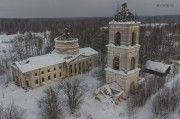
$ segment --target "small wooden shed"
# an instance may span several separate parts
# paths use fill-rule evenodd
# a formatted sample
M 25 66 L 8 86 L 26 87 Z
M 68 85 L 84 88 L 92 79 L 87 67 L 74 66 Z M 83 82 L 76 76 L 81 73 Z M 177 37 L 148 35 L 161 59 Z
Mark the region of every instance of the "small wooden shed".
M 161 76 L 165 76 L 170 73 L 171 67 L 171 66 L 164 63 L 152 61 L 150 60 L 149 59 L 146 63 L 145 68 L 145 72 L 152 74 L 153 74 L 163 77 Z

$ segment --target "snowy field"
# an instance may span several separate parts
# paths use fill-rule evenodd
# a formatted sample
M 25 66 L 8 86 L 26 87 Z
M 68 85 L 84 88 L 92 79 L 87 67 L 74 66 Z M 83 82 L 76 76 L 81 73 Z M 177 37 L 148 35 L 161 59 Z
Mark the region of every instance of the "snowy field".
M 100 86 L 101 82 L 97 80 L 94 74 L 98 69 L 99 68 L 97 68 L 92 71 L 84 75 L 76 76 L 83 80 L 82 84 L 85 90 L 85 94 L 83 104 L 82 104 L 80 109 L 81 117 L 83 119 L 87 118 L 87 116 L 92 115 L 93 118 L 100 119 L 112 118 L 113 116 L 113 119 L 119 119 L 119 117 L 118 115 L 120 111 L 117 106 L 116 106 L 110 102 L 106 102 L 102 103 L 96 100 L 94 94 L 95 89 Z M 27 119 L 39 119 L 38 114 L 38 110 L 37 103 L 40 98 L 43 91 L 45 89 L 50 85 L 55 85 L 55 82 L 51 84 L 44 86 L 38 88 L 33 90 L 30 90 L 27 92 L 21 88 L 16 86 L 12 81 L 7 88 L 2 85 L 0 85 L 0 90 L 1 88 L 0 95 L 0 101 L 4 106 L 8 105 L 12 102 L 13 102 L 20 107 L 24 109 L 25 109 Z M 66 105 L 63 109 L 63 115 L 65 119 L 74 119 L 74 118 L 69 112 L 69 110 Z
M 2 50 L 3 51 L 4 50 L 11 49 L 11 45 L 12 47 L 11 43 L 5 43 L 3 42 L 8 42 L 13 40 L 17 35 L 18 37 L 18 34 L 7 35 L 5 34 L 1 34 L 0 37 L 0 57 L 3 56 Z
M 95 76 L 94 75 L 98 68 L 97 68 L 92 71 L 86 74 L 78 76 L 77 77 L 83 80 L 82 83 L 83 86 L 85 90 L 85 94 L 83 104 L 82 104 L 79 112 L 81 113 L 81 119 L 86 119 L 88 116 L 93 115 L 91 116 L 95 119 L 104 119 L 108 118 L 119 119 L 119 115 L 120 111 L 117 106 L 116 106 L 109 101 L 105 102 L 102 103 L 96 100 L 94 94 L 95 89 L 100 86 L 101 82 L 97 80 Z M 55 85 L 55 82 L 51 84 L 44 86 L 38 88 L 33 90 L 30 90 L 27 92 L 21 88 L 16 86 L 12 81 L 7 88 L 2 85 L 0 85 L 0 90 L 1 88 L 0 95 L 0 101 L 4 106 L 8 105 L 12 102 L 13 102 L 20 107 L 24 109 L 25 109 L 27 119 L 39 119 L 38 114 L 38 110 L 37 103 L 40 98 L 43 91 L 45 89 L 50 85 Z M 63 115 L 65 119 L 74 119 L 75 117 L 71 115 L 70 116 L 69 110 L 66 105 L 63 109 Z
M 106 100 L 102 102 L 97 101 L 95 98 L 94 93 L 95 89 L 101 85 L 102 85 L 102 82 L 98 81 L 96 76 L 95 75 L 98 71 L 100 69 L 96 68 L 94 69 L 88 73 L 82 75 L 76 76 L 82 80 L 82 84 L 84 88 L 85 92 L 84 100 L 80 107 L 80 115 L 79 119 L 87 119 L 88 117 L 92 117 L 92 119 L 130 119 L 127 117 L 126 108 L 126 101 L 124 101 L 118 105 L 113 104 L 110 100 Z M 45 89 L 50 85 L 54 86 L 58 83 L 54 83 L 56 82 L 38 88 L 33 90 L 30 90 L 27 92 L 21 88 L 16 86 L 12 81 L 8 87 L 4 87 L 3 85 L 0 85 L 0 101 L 4 106 L 8 105 L 12 102 L 13 102 L 20 107 L 25 109 L 26 119 L 39 119 L 37 103 L 41 96 L 44 89 Z M 136 115 L 137 119 L 149 119 L 147 118 L 151 116 L 151 102 L 157 93 L 156 94 L 151 96 L 151 97 L 148 101 L 145 106 L 139 109 Z M 66 119 L 74 119 L 77 118 L 70 114 L 70 112 L 66 102 L 64 102 L 63 109 L 63 117 Z M 175 80 L 180 80 L 180 74 L 179 74 L 172 79 L 168 81 L 165 85 L 169 87 L 170 87 Z M 175 114 L 171 115 L 172 119 L 178 119 L 179 115 L 175 113 Z

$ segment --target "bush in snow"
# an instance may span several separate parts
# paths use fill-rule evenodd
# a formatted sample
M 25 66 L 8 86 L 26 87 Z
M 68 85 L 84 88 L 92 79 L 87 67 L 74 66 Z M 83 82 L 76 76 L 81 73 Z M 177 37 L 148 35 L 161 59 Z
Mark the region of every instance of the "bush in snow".
M 180 86 L 178 82 L 179 81 L 175 82 L 171 88 L 166 87 L 156 96 L 152 102 L 152 111 L 154 115 L 153 115 L 154 117 L 152 118 L 161 118 L 166 119 L 164 118 L 169 118 L 170 114 L 175 112 L 177 110 L 180 103 Z
M 13 104 L 15 103 L 11 103 L 8 107 L 4 108 L 3 106 L 0 106 L 0 119 L 25 119 L 25 111 L 19 107 L 15 105 Z
M 86 119 L 93 119 L 92 115 L 90 114 L 88 115 L 87 115 Z
M 155 79 L 150 79 L 145 82 L 141 89 L 139 89 L 135 95 L 131 95 L 131 96 L 127 101 L 127 110 L 129 117 L 132 117 L 136 112 L 138 108 L 144 106 L 146 102 L 152 94 L 154 94 L 163 87 L 165 83 L 165 79 L 158 77 L 153 78 Z
M 42 119 L 61 119 L 61 114 L 60 101 L 58 97 L 59 97 L 59 90 L 56 88 L 52 88 L 51 86 L 43 92 L 43 96 L 41 98 L 38 102 L 38 106 L 40 110 L 40 115 Z
M 84 94 L 82 90 L 82 89 L 81 85 L 80 87 L 81 81 L 77 79 L 71 79 L 73 80 L 68 80 L 60 81 L 59 85 L 59 89 L 62 89 L 65 94 L 66 95 L 68 99 L 68 103 L 70 107 L 71 112 L 72 114 L 79 108 L 81 101 L 82 103 L 83 98 L 83 94 Z
M 0 119 L 3 119 L 3 107 L 4 106 L 0 105 Z
M 134 97 L 130 97 L 127 101 L 127 113 L 130 118 L 133 118 L 135 115 L 137 111 L 137 107 L 138 108 L 136 104 L 136 101 L 132 98 Z

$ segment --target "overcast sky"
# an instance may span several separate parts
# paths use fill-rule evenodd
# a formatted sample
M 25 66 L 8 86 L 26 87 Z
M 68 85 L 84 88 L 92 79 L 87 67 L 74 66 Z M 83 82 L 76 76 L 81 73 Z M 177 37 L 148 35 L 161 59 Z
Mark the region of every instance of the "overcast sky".
M 180 0 L 0 0 L 0 18 L 41 18 L 62 17 L 108 17 L 113 16 L 114 13 L 117 6 L 118 1 L 119 1 L 121 5 L 124 1 L 128 3 L 128 8 L 129 8 L 131 12 L 135 13 L 140 16 L 159 15 L 180 15 Z M 161 6 L 157 7 L 158 3 Z M 164 6 L 164 5 L 169 5 L 165 7 Z

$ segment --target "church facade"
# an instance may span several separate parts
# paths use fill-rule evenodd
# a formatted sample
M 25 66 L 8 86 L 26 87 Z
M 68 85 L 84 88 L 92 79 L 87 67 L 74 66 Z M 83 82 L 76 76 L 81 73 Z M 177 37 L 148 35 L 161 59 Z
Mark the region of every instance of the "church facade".
M 110 44 L 106 45 L 108 50 L 107 53 L 107 67 L 105 68 L 106 74 L 106 83 L 109 84 L 116 82 L 121 88 L 123 97 L 126 98 L 128 97 L 129 93 L 133 92 L 137 87 L 138 85 L 139 76 L 139 72 L 140 70 L 138 66 L 139 64 L 139 51 L 140 47 L 139 42 L 139 34 L 140 22 L 137 22 L 133 14 L 127 9 L 127 5 L 123 3 L 122 8 L 122 10 L 118 12 L 115 16 L 113 21 L 109 22 L 109 43 Z
M 55 38 L 55 50 L 52 52 L 48 54 L 40 56 L 32 57 L 29 58 L 25 60 L 21 61 L 14 62 L 11 67 L 12 69 L 12 77 L 15 82 L 18 86 L 20 86 L 25 89 L 31 88 L 31 89 L 59 80 L 63 80 L 69 78 L 70 78 L 79 74 L 82 74 L 89 71 L 94 67 L 97 65 L 98 59 L 98 52 L 93 49 L 89 47 L 85 48 L 79 48 L 78 41 L 78 39 L 74 38 L 73 39 L 66 28 L 62 36 Z

